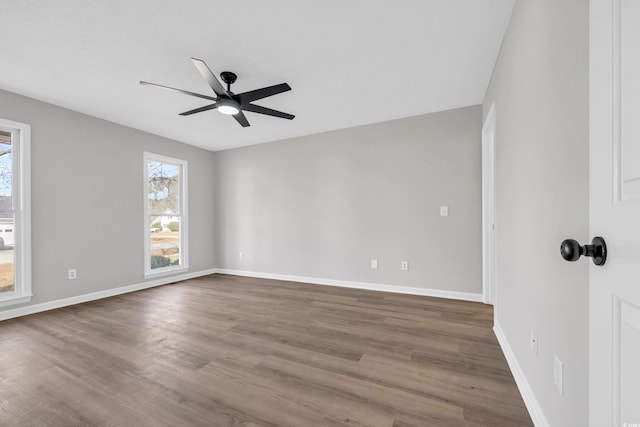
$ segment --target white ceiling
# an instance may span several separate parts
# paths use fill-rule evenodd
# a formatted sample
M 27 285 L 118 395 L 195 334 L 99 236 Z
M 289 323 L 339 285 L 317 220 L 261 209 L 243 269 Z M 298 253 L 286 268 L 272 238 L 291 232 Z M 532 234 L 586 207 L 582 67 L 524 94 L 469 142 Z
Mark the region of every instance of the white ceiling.
M 214 151 L 478 104 L 482 102 L 508 21 L 514 0 L 269 0 L 224 1 L 210 0 L 0 0 L 0 88 Z M 290 83 L 292 90 L 255 103 L 297 115 L 292 121 L 246 112 L 251 127 L 243 128 L 233 119 L 214 110 L 186 117 L 177 114 L 207 104 L 205 100 L 138 85 L 140 79 L 209 95 L 211 90 L 190 61 L 190 57 L 202 58 L 216 74 L 229 69 L 240 76 L 231 90 L 238 93 L 284 82 Z

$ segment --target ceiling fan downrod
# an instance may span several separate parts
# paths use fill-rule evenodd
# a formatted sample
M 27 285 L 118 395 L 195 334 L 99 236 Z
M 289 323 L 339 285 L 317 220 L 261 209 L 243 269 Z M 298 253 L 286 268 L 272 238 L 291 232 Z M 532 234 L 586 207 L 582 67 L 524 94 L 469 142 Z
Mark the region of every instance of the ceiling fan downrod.
M 220 75 L 223 82 L 227 83 L 227 92 L 232 93 L 230 89 L 231 84 L 232 84 L 237 80 L 237 76 L 235 73 L 228 71 L 222 71 Z

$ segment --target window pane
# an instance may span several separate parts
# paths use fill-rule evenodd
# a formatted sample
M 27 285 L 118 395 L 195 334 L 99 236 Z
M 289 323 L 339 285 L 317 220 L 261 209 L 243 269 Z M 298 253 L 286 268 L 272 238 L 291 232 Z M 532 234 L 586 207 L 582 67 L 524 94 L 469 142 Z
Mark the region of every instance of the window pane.
M 13 189 L 12 174 L 12 168 L 13 158 L 12 154 L 11 133 L 0 131 L 0 212 L 12 211 L 12 205 L 11 201 Z
M 156 161 L 148 161 L 147 165 L 148 213 L 156 215 L 180 215 L 180 200 L 179 195 L 180 185 L 179 181 L 180 173 L 180 166 Z
M 7 230 L 7 223 L 2 223 L 3 219 L 0 219 L 0 293 L 4 292 L 15 291 L 14 261 L 15 263 L 14 255 L 13 222 L 13 218 L 10 218 L 11 224 Z
M 13 190 L 12 169 L 13 160 L 12 153 L 11 132 L 0 131 L 0 293 L 7 292 L 15 290 L 14 263 L 14 219 L 12 201 Z
M 149 216 L 150 238 L 150 265 L 151 269 L 161 268 L 180 264 L 180 217 L 171 215 L 162 215 L 158 216 Z

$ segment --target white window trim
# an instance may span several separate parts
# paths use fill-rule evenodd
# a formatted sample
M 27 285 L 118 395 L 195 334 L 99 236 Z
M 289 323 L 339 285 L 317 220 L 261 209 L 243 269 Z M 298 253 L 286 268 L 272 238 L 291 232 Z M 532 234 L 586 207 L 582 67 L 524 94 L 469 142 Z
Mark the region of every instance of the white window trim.
M 186 271 L 189 269 L 188 256 L 188 243 L 187 239 L 188 233 L 188 197 L 187 193 L 188 161 L 148 152 L 144 152 L 143 159 L 143 178 L 144 196 L 143 201 L 144 225 L 144 277 L 145 279 L 168 275 Z M 148 223 L 148 196 L 147 165 L 149 161 L 156 161 L 164 163 L 168 163 L 181 166 L 180 189 L 181 218 L 179 231 L 180 235 L 180 265 L 151 269 L 150 260 L 150 239 L 151 235 Z
M 15 269 L 15 291 L 0 293 L 0 307 L 17 304 L 30 302 L 32 297 L 31 260 L 31 177 L 30 171 L 31 159 L 31 129 L 30 125 L 0 118 L 0 127 L 11 130 L 13 139 L 18 141 L 17 150 L 13 149 L 14 160 L 18 165 L 18 173 L 13 172 L 14 181 L 15 221 L 14 229 L 15 235 L 14 255 Z

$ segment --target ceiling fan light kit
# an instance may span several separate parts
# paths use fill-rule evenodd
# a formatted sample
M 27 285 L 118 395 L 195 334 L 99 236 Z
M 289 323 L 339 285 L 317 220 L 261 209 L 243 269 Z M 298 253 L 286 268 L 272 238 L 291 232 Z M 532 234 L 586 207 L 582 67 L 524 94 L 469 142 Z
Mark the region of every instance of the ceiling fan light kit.
M 275 85 L 238 94 L 234 94 L 231 90 L 231 85 L 237 80 L 237 75 L 229 71 L 223 71 L 220 75 L 223 82 L 227 85 L 226 90 L 204 61 L 191 57 L 192 62 L 214 92 L 216 97 L 209 96 L 157 84 L 141 81 L 140 84 L 160 88 L 216 102 L 214 103 L 179 114 L 182 116 L 186 116 L 205 111 L 216 109 L 223 114 L 232 116 L 241 126 L 246 127 L 251 126 L 242 111 L 246 111 L 292 120 L 295 116 L 290 114 L 253 104 L 251 102 L 291 90 L 290 86 L 286 83 Z
M 240 110 L 240 105 L 236 102 L 232 100 L 218 100 L 217 104 L 217 108 L 220 113 L 228 115 L 235 115 L 239 113 L 241 109 Z

